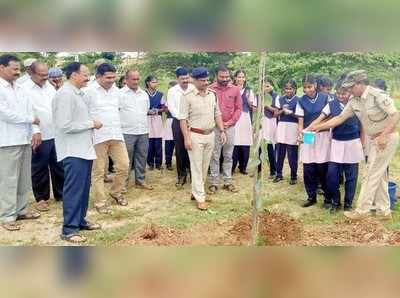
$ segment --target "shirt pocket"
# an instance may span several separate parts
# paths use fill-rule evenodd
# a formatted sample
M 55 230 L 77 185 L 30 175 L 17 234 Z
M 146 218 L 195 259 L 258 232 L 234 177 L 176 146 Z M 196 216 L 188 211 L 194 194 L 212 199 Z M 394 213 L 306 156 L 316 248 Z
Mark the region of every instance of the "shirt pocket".
M 381 109 L 375 105 L 370 105 L 366 106 L 366 113 L 369 120 L 373 122 L 380 122 L 386 119 L 388 115 Z
M 235 98 L 234 97 L 230 97 L 228 96 L 224 98 L 226 99 L 225 100 L 223 106 L 224 104 L 225 108 L 229 109 L 233 109 L 234 107 L 235 102 Z

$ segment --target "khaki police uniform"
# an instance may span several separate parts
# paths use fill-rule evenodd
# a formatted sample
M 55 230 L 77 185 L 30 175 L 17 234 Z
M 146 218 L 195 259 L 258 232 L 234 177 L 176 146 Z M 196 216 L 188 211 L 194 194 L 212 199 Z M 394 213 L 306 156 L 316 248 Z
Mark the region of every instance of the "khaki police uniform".
M 373 138 L 381 133 L 388 125 L 390 116 L 396 113 L 397 110 L 392 99 L 382 90 L 369 86 L 368 85 L 361 97 L 353 97 L 343 111 L 342 114 L 346 119 L 356 114 L 364 129 L 367 136 L 371 138 L 365 177 L 363 177 L 360 194 L 357 203 L 357 207 L 355 211 L 361 214 L 368 214 L 375 202 L 377 212 L 384 215 L 390 214 L 390 201 L 388 193 L 388 177 L 387 168 L 391 160 L 394 156 L 399 142 L 399 133 L 395 131 L 386 136 L 386 148 L 381 151 Z M 355 84 L 351 81 L 346 85 L 349 87 Z
M 188 153 L 190 161 L 192 184 L 192 194 L 198 202 L 205 202 L 205 187 L 204 187 L 214 147 L 215 141 L 214 129 L 216 125 L 215 118 L 221 115 L 217 102 L 216 95 L 210 91 L 206 91 L 206 96 L 201 96 L 199 90 L 195 89 L 190 92 L 182 96 L 180 107 L 180 112 L 181 120 L 187 120 L 192 144 L 192 150 L 188 150 Z

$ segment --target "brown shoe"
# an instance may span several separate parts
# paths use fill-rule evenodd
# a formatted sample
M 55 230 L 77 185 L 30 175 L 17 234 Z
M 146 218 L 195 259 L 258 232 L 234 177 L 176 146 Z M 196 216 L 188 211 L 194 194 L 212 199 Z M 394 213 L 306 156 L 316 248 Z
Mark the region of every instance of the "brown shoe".
M 135 187 L 138 189 L 151 190 L 153 190 L 153 187 L 149 185 L 148 185 L 145 183 L 139 184 L 141 183 L 137 183 L 136 185 L 135 183 Z
M 49 203 L 47 201 L 43 200 L 38 202 L 37 202 L 35 206 L 35 209 L 39 211 L 40 212 L 46 212 L 50 210 L 49 205 Z
M 223 188 L 224 189 L 228 191 L 233 193 L 237 193 L 239 190 L 232 184 L 226 184 L 228 185 L 224 185 Z
M 15 222 L 9 222 L 7 223 L 3 223 L 1 226 L 8 231 L 19 231 L 21 228 L 19 223 Z
M 198 202 L 197 204 L 197 208 L 200 210 L 205 211 L 208 209 L 207 203 L 203 202 Z
M 33 220 L 37 219 L 41 217 L 41 214 L 37 212 L 29 211 L 25 214 L 19 215 L 17 216 L 17 220 Z

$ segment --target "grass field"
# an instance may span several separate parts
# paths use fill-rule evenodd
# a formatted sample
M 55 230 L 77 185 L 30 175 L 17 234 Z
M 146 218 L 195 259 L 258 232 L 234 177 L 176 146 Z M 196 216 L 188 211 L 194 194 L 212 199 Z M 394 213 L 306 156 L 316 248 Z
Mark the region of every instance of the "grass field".
M 250 177 L 239 174 L 234 174 L 234 182 L 240 189 L 240 193 L 232 194 L 221 190 L 217 195 L 212 196 L 213 201 L 209 210 L 205 212 L 198 211 L 190 200 L 190 185 L 179 191 L 175 186 L 175 171 L 148 171 L 147 181 L 155 187 L 154 191 L 142 191 L 131 187 L 127 195 L 129 207 L 121 207 L 112 205 L 114 212 L 112 216 L 99 215 L 91 207 L 88 218 L 102 224 L 103 230 L 84 234 L 90 239 L 87 244 L 107 246 L 132 245 L 247 245 L 249 241 L 249 229 L 248 218 L 251 209 L 252 187 Z M 318 205 L 306 209 L 299 206 L 306 199 L 300 167 L 299 172 L 299 183 L 291 187 L 286 180 L 276 184 L 266 179 L 263 188 L 263 214 L 273 216 L 265 220 L 265 235 L 260 236 L 259 245 L 386 245 L 396 231 L 400 229 L 400 208 L 395 208 L 393 222 L 382 224 L 376 221 L 366 223 L 360 226 L 346 222 L 342 213 L 333 216 L 321 208 L 322 196 Z M 0 245 L 66 245 L 59 237 L 62 220 L 62 209 L 59 203 L 52 202 L 51 211 L 43 214 L 39 221 L 23 222 L 23 230 L 14 233 L 0 232 Z M 390 167 L 391 180 L 400 183 L 400 152 L 399 150 Z M 355 229 L 369 228 L 364 232 L 365 239 L 353 239 L 358 233 Z M 361 167 L 359 184 L 364 171 L 363 163 Z M 292 240 L 293 233 L 302 234 Z M 294 231 L 289 230 L 293 226 L 300 227 Z M 276 214 L 286 218 L 274 217 Z M 395 245 L 397 240 L 391 243 Z

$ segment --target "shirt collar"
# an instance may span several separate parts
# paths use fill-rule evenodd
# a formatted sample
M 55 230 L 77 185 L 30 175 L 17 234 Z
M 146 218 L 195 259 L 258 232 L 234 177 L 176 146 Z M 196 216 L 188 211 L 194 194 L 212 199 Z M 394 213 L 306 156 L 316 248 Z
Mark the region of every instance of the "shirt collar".
M 113 90 L 113 88 L 115 88 L 114 84 L 112 87 L 111 85 L 111 88 L 107 90 L 99 84 L 97 80 L 96 80 L 92 83 L 94 87 L 94 88 L 102 90 L 103 92 L 107 92 L 107 93 Z
M 196 96 L 200 94 L 200 92 L 195 86 L 193 90 L 193 91 Z M 206 95 L 208 95 L 210 92 L 211 91 L 207 89 L 206 91 Z
M 229 88 L 237 87 L 230 82 L 226 85 L 228 86 L 221 86 L 217 83 L 219 82 L 216 82 L 211 85 L 213 89 L 224 90 L 231 89 Z
M 181 92 L 179 93 L 185 94 L 197 88 L 193 87 L 195 86 L 189 83 L 188 88 L 185 90 L 183 90 L 179 84 L 176 85 L 177 91 Z
M 367 97 L 368 92 L 369 94 L 369 86 L 367 86 L 365 90 L 361 96 L 362 99 L 366 99 Z
M 136 91 L 133 90 L 127 86 L 125 86 L 120 90 L 126 93 L 128 92 L 132 92 L 134 94 L 141 94 L 145 91 L 139 87 L 138 88 Z
M 74 93 L 80 96 L 83 96 L 84 94 L 82 90 L 78 88 L 68 81 L 65 83 L 68 87 L 69 85 L 69 88 L 73 90 Z
M 46 81 L 45 85 L 41 87 L 34 82 L 31 78 L 31 77 L 23 84 L 27 84 L 29 88 L 38 88 L 42 90 L 47 88 L 49 83 L 50 82 Z

